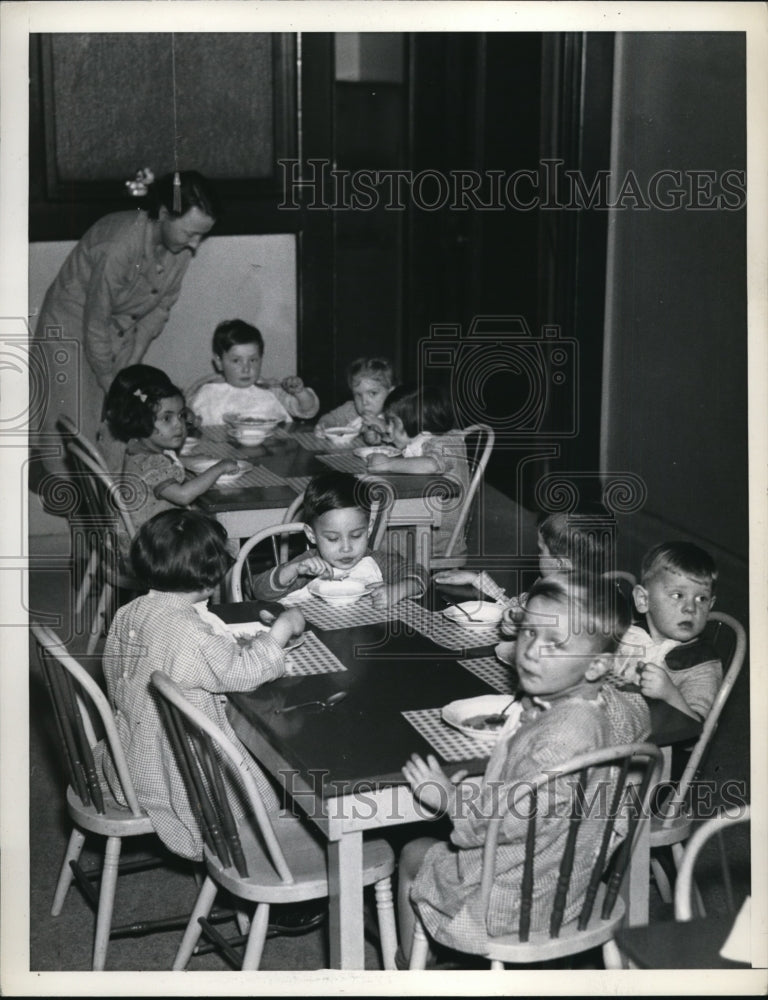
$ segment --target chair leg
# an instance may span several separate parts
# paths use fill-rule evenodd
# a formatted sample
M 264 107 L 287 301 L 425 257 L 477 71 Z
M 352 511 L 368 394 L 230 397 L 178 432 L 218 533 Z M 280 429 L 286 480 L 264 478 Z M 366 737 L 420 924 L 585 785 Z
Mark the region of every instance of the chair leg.
M 242 965 L 242 970 L 258 970 L 267 934 L 270 906 L 264 902 L 257 905 L 251 924 L 251 927 L 247 942 Z
M 78 592 L 75 607 L 75 614 L 78 618 L 82 613 L 86 600 L 91 590 L 92 584 L 96 574 L 96 570 L 98 563 L 98 553 L 94 548 L 91 552 Z
M 51 913 L 55 918 L 61 912 L 66 895 L 74 877 L 70 862 L 77 862 L 81 853 L 85 840 L 85 836 L 78 828 L 73 828 L 67 847 L 56 888 Z
M 611 939 L 604 943 L 602 949 L 604 966 L 606 970 L 623 970 L 628 968 L 628 962 L 616 943 L 615 939 Z
M 658 890 L 663 902 L 667 904 L 672 903 L 672 894 L 670 882 L 663 867 L 657 858 L 651 856 L 650 862 L 653 875 Z
M 248 914 L 243 909 L 237 909 L 235 913 L 235 917 L 238 928 L 241 935 L 246 935 L 250 932 L 251 920 Z
M 691 880 L 691 891 L 694 911 L 698 916 L 702 917 L 706 916 L 706 910 L 704 905 L 703 898 L 698 886 L 693 878 Z M 678 870 L 682 861 L 684 850 L 683 844 L 677 843 L 672 845 L 672 854 L 675 865 Z
M 418 917 L 414 925 L 409 966 L 409 970 L 422 970 L 426 969 L 427 959 L 429 951 L 429 944 L 427 936 Z
M 375 883 L 375 894 L 383 965 L 385 970 L 396 970 L 395 955 L 397 948 L 397 936 L 391 879 L 387 877 Z
M 96 932 L 93 957 L 93 971 L 102 971 L 105 966 L 106 956 L 110 933 L 116 888 L 119 861 L 121 849 L 121 837 L 107 837 L 101 880 L 96 926 Z
M 213 906 L 217 893 L 217 886 L 211 877 L 207 876 L 197 899 L 173 964 L 173 971 L 179 971 L 185 969 L 201 934 L 202 929 L 198 921 L 200 917 L 207 918 Z
M 491 960 L 490 966 L 491 970 L 496 971 L 504 971 L 505 967 L 503 961 L 499 960 Z

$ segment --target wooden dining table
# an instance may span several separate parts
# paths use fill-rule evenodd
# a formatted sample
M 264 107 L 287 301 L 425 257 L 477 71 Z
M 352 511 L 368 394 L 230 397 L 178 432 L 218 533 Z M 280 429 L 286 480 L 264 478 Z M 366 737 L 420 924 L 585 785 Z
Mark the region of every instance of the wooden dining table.
M 287 676 L 251 692 L 229 693 L 227 713 L 237 734 L 261 765 L 286 788 L 293 800 L 326 837 L 328 849 L 331 968 L 364 969 L 362 857 L 364 832 L 434 819 L 431 811 L 415 800 L 400 770 L 411 753 L 435 753 L 449 776 L 461 769 L 481 775 L 489 752 L 481 747 L 459 759 L 446 760 L 402 712 L 433 713 L 450 701 L 493 693 L 496 689 L 461 662 L 494 663 L 494 645 L 476 646 L 468 636 L 466 650 L 448 649 L 398 620 L 326 630 L 312 625 L 311 630 L 346 669 L 307 676 Z M 695 738 L 700 730 L 699 723 L 663 702 L 649 701 L 653 742 L 664 745 Z M 628 876 L 629 923 L 648 923 L 649 846 L 646 840 Z M 228 623 L 254 621 L 264 604 L 245 603 L 215 605 L 212 610 Z M 284 707 L 313 700 L 322 700 L 339 690 L 347 693 L 344 700 L 328 709 L 312 706 L 283 714 Z M 435 604 L 440 595 L 434 588 L 426 602 Z
M 240 541 L 267 527 L 280 523 L 286 510 L 311 477 L 335 469 L 347 471 L 372 484 L 372 497 L 389 507 L 387 522 L 390 528 L 405 527 L 409 529 L 409 558 L 429 569 L 432 530 L 441 526 L 441 509 L 435 498 L 447 499 L 458 495 L 457 483 L 450 478 L 441 476 L 370 473 L 363 458 L 355 455 L 353 447 L 337 448 L 315 436 L 311 425 L 298 421 L 279 428 L 259 446 L 246 446 L 231 440 L 223 427 L 204 428 L 198 438 L 189 439 L 182 454 L 182 461 L 204 456 L 239 459 L 254 465 L 255 471 L 211 488 L 198 499 L 197 504 L 223 524 L 236 549 Z M 260 476 L 269 482 L 252 484 Z
M 685 922 L 668 920 L 642 926 L 620 928 L 616 936 L 616 941 L 620 949 L 638 969 L 742 969 L 751 968 L 750 963 L 731 960 L 723 957 L 720 952 L 728 938 L 734 924 L 734 914 L 726 912 L 717 912 Z

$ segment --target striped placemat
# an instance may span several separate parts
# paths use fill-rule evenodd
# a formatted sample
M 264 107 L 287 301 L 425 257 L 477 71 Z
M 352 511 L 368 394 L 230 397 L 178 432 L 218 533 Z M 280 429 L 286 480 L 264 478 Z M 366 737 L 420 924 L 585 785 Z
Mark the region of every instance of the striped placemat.
M 352 453 L 342 453 L 324 454 L 318 456 L 319 461 L 339 471 L 351 473 L 355 475 L 359 475 L 368 471 L 365 462 L 360 458 Z
M 315 452 L 323 452 L 327 451 L 332 447 L 329 443 L 313 433 L 309 431 L 301 431 L 289 432 L 281 429 L 282 433 L 278 432 L 279 436 L 285 437 L 289 437 L 294 440 L 303 448 L 308 451 Z
M 251 469 L 238 476 L 217 481 L 214 485 L 216 489 L 224 490 L 229 489 L 239 489 L 244 487 L 285 486 L 285 480 L 275 473 L 261 466 L 256 465 Z
M 401 715 L 441 756 L 446 762 L 455 762 L 477 758 L 489 758 L 493 744 L 492 741 L 473 738 L 453 728 L 443 721 L 440 707 L 428 709 L 401 711 Z
M 306 488 L 312 477 L 310 476 L 300 476 L 296 477 L 285 477 L 284 482 L 293 489 L 294 489 L 297 494 L 303 492 Z

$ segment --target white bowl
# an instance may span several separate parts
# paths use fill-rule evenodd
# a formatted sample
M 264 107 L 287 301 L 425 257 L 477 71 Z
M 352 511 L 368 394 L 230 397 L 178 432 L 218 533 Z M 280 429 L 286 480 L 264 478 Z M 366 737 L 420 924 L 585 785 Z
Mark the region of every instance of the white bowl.
M 515 666 L 515 652 L 517 644 L 513 639 L 512 641 L 503 641 L 496 645 L 494 650 L 497 658 L 506 665 Z
M 323 434 L 328 441 L 335 447 L 346 447 L 359 436 L 359 429 L 353 429 L 346 427 L 323 428 Z
M 361 581 L 352 579 L 342 580 L 323 580 L 315 579 L 307 586 L 310 592 L 333 606 L 346 606 L 356 603 L 365 592 L 367 586 Z
M 522 710 L 520 702 L 511 703 L 513 698 L 508 694 L 490 694 L 454 701 L 442 708 L 443 721 L 465 734 L 474 738 L 493 743 L 497 740 L 500 732 L 506 721 L 491 728 L 483 728 L 483 720 L 489 715 L 505 713 L 506 719 L 512 718 L 519 721 Z
M 476 629 L 498 624 L 501 620 L 503 610 L 501 605 L 491 602 L 474 600 L 463 602 L 455 606 L 450 606 L 443 611 L 444 616 L 456 623 L 468 629 Z M 470 617 L 463 613 L 460 609 L 464 609 Z
M 205 472 L 220 461 L 221 459 L 208 456 L 190 456 L 185 458 L 184 465 L 188 470 L 197 475 Z M 233 472 L 220 475 L 214 485 L 219 485 L 233 482 L 245 473 L 253 469 L 253 465 L 247 461 L 241 460 L 237 460 L 237 470 Z
M 278 420 L 246 417 L 240 417 L 235 414 L 226 413 L 223 418 L 226 425 L 229 437 L 241 444 L 248 446 L 257 446 L 273 433 L 279 422 Z

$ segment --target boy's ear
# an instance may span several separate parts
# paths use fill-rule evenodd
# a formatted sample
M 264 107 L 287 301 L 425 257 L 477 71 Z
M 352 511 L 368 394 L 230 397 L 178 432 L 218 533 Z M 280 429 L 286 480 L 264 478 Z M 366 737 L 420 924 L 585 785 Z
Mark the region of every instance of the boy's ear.
M 212 355 L 212 363 L 214 368 L 217 372 L 221 373 L 223 369 L 220 357 L 216 355 Z
M 307 538 L 311 545 L 316 545 L 316 537 L 313 529 L 308 524 L 304 524 L 304 531 Z
M 641 613 L 646 613 L 648 608 L 648 596 L 647 591 L 643 586 L 638 584 L 633 589 L 633 597 L 636 608 Z
M 589 664 L 585 673 L 585 679 L 588 681 L 596 681 L 605 675 L 609 669 L 609 661 L 605 658 L 599 656 L 592 659 Z

